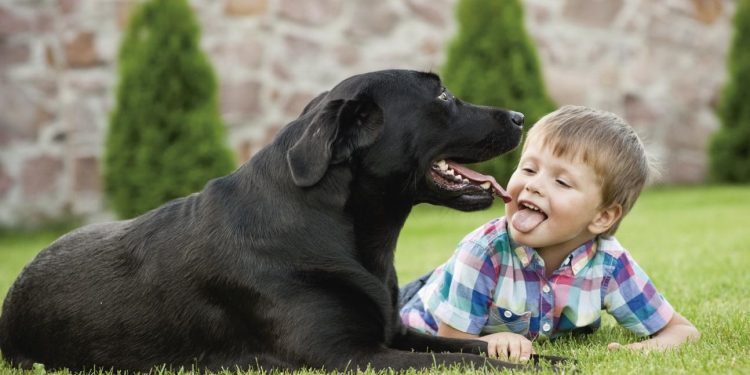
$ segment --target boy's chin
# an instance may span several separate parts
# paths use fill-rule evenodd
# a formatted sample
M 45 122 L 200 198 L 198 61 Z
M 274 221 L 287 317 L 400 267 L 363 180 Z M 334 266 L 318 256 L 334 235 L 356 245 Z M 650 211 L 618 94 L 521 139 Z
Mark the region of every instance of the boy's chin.
M 534 247 L 531 242 L 533 242 L 533 237 L 530 232 L 522 232 L 513 227 L 512 224 L 509 224 L 508 227 L 511 237 L 514 242 L 519 245 L 524 246 Z
M 536 228 L 528 232 L 522 232 L 518 230 L 511 225 L 510 224 L 508 229 L 510 232 L 511 237 L 514 243 L 518 245 L 530 247 L 535 249 L 542 248 L 549 245 L 548 241 L 544 241 L 541 237 L 541 232 Z

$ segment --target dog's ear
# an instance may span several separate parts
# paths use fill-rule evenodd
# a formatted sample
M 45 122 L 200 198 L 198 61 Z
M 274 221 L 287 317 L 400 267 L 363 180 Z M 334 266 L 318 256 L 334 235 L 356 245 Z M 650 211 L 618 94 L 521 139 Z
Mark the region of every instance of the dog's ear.
M 345 102 L 339 116 L 339 132 L 334 145 L 332 159 L 330 164 L 336 164 L 348 160 L 355 150 L 368 146 L 374 143 L 380 135 L 382 131 L 384 121 L 382 109 L 373 101 L 369 98 L 363 95 L 359 95 L 353 100 L 349 100 Z
M 287 151 L 287 161 L 295 184 L 302 187 L 308 187 L 316 184 L 325 174 L 329 165 L 340 163 L 349 159 L 355 150 L 371 145 L 378 138 L 383 126 L 383 113 L 379 106 L 370 99 L 363 96 L 359 96 L 352 100 L 335 100 L 319 105 L 317 112 L 300 139 Z

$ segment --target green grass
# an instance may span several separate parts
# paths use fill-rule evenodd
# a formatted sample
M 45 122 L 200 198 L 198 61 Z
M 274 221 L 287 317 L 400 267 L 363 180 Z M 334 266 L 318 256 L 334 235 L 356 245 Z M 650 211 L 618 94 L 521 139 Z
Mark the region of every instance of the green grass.
M 578 361 L 577 369 L 581 373 L 603 374 L 728 373 L 750 373 L 750 294 L 746 290 L 750 285 L 750 231 L 746 228 L 750 221 L 750 186 L 723 186 L 718 187 L 665 188 L 647 190 L 622 225 L 617 235 L 619 241 L 627 247 L 674 307 L 696 325 L 702 334 L 701 341 L 664 353 L 607 352 L 606 345 L 613 341 L 627 343 L 639 340 L 615 324 L 611 317 L 605 317 L 603 327 L 593 335 L 573 338 L 563 338 L 552 343 L 534 343 L 538 353 L 575 357 Z M 491 218 L 503 215 L 500 206 L 483 212 L 463 213 L 432 206 L 418 206 L 414 211 L 402 233 L 396 255 L 396 264 L 402 284 L 430 270 L 447 259 L 463 236 Z M 22 266 L 59 233 L 49 232 L 33 235 L 0 235 L 0 295 L 4 295 Z M 437 369 L 431 373 L 465 373 L 459 369 Z M 22 374 L 0 363 L 0 373 Z

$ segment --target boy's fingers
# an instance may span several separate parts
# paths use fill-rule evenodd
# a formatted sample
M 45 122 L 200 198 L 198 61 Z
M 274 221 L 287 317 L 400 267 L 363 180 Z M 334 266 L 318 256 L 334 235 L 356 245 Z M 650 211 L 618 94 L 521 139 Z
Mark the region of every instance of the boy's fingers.
M 627 349 L 636 350 L 640 350 L 645 348 L 645 347 L 642 342 L 637 342 L 635 343 L 629 344 L 625 346 Z
M 529 341 L 523 341 L 522 343 L 521 341 L 521 346 L 520 361 L 523 362 L 527 362 L 530 358 L 531 353 L 533 352 L 532 343 Z
M 508 358 L 509 347 L 508 346 L 509 343 L 506 341 L 501 341 L 500 343 L 499 341 L 497 348 L 498 356 L 502 358 Z
M 514 361 L 518 361 L 520 360 L 521 350 L 521 344 L 520 340 L 514 340 L 511 342 L 509 342 L 508 349 L 508 355 L 510 360 Z
M 492 358 L 496 358 L 498 357 L 497 350 L 497 342 L 494 340 L 489 340 L 488 343 L 488 351 L 487 355 Z

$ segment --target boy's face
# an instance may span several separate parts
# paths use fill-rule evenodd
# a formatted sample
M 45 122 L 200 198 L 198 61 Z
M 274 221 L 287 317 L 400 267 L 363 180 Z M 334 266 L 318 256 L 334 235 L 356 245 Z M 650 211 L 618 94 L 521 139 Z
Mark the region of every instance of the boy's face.
M 593 168 L 579 160 L 573 160 L 563 157 L 557 157 L 552 154 L 551 147 L 542 147 L 541 142 L 529 139 L 518 166 L 508 183 L 507 190 L 513 199 L 510 203 L 506 204 L 506 215 L 511 236 L 516 243 L 532 247 L 540 251 L 547 249 L 569 252 L 603 231 L 601 227 L 603 215 L 607 216 L 607 210 L 600 209 L 602 198 L 601 185 Z

